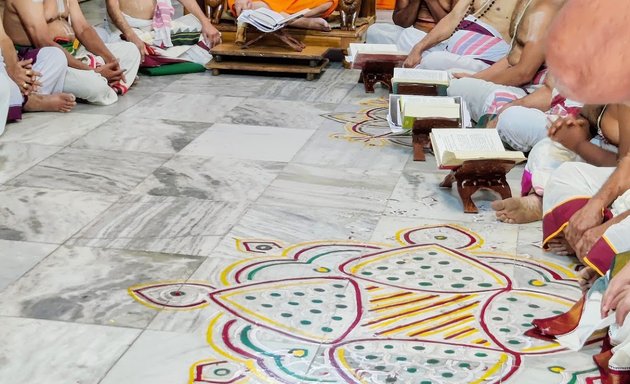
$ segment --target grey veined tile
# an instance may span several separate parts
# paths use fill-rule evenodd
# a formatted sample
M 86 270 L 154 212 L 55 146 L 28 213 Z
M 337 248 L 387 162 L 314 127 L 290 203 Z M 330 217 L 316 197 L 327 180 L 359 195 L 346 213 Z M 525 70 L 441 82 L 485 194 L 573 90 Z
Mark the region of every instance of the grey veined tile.
M 42 160 L 60 150 L 63 147 L 53 146 L 45 146 L 34 144 L 27 144 L 16 142 L 8 142 L 6 143 L 0 143 L 0 183 L 3 183 L 25 171 Z
M 216 157 L 210 158 L 191 156 L 177 156 L 156 170 L 132 192 L 160 196 L 177 196 L 198 198 L 219 201 L 252 201 L 258 198 L 284 167 L 285 163 L 242 160 Z
M 327 121 L 322 115 L 333 111 L 336 105 L 332 104 L 297 101 L 298 99 L 290 100 L 277 100 L 269 99 L 256 98 L 252 99 L 247 99 L 234 108 L 218 121 L 223 123 L 238 124 L 260 126 L 270 126 L 290 128 L 311 129 L 316 129 L 321 125 Z
M 59 245 L 51 244 L 34 243 L 15 241 L 0 240 L 0 292 L 19 278 L 26 272 L 38 263 L 58 247 Z
M 53 384 L 64 384 L 73 383 L 96 384 L 123 354 L 140 334 L 140 330 L 117 327 L 110 327 L 18 318 L 0 318 L 0 362 L 0 382 L 16 384 L 40 383 Z
M 374 212 L 382 212 L 395 186 L 399 172 L 390 171 L 367 170 L 348 168 L 326 168 L 291 163 L 283 171 L 257 202 L 264 204 L 290 203 L 310 208 L 317 207 L 325 207 L 367 211 Z
M 26 114 L 23 120 L 17 123 L 9 125 L 7 130 L 2 137 L 2 142 L 17 142 L 46 145 L 55 146 L 64 146 L 68 145 L 113 117 L 109 115 L 83 114 L 77 112 L 69 114 L 41 113 L 33 114 Z
M 206 258 L 136 251 L 63 246 L 49 256 L 15 283 L 5 290 L 0 299 L 0 314 L 7 316 L 67 321 L 71 322 L 121 326 L 139 328 L 145 328 L 156 315 L 156 311 L 138 304 L 127 292 L 130 287 L 149 282 L 176 279 L 187 279 Z
M 123 193 L 135 187 L 153 171 L 168 159 L 170 155 L 114 151 L 93 150 L 89 149 L 67 148 L 43 161 L 18 177 L 12 180 L 9 184 L 19 186 L 23 186 L 105 193 Z
M 247 204 L 243 202 L 220 202 L 191 198 L 136 195 L 128 195 L 116 203 L 102 215 L 68 242 L 73 245 L 127 249 L 180 254 L 209 256 L 221 237 L 239 220 Z
M 29 241 L 61 244 L 111 205 L 120 196 L 84 192 L 68 191 L 20 187 L 6 187 L 0 190 L 0 239 L 9 240 Z
M 157 120 L 141 117 L 118 117 L 109 121 L 74 143 L 72 147 L 83 148 L 130 151 L 171 154 L 177 153 L 207 129 L 212 124 L 195 122 L 183 122 L 172 120 Z
M 219 97 L 210 95 L 196 94 L 185 94 L 161 92 L 152 95 L 121 114 L 120 117 L 127 118 L 173 119 L 179 121 L 202 122 L 215 122 L 233 108 L 241 102 L 242 98 L 230 97 Z

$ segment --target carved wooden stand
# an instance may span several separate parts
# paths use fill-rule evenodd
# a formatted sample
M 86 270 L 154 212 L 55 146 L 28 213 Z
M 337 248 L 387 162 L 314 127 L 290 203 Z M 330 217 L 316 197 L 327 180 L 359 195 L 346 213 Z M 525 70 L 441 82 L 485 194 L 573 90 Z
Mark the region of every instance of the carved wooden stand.
M 374 86 L 380 82 L 391 91 L 392 87 L 391 80 L 393 76 L 394 69 L 398 63 L 392 62 L 367 62 L 363 65 L 360 80 L 364 85 L 365 91 L 367 93 L 374 93 L 375 91 Z
M 478 213 L 478 209 L 473 201 L 471 197 L 474 193 L 481 189 L 485 189 L 493 191 L 499 194 L 503 200 L 512 196 L 510 187 L 506 179 L 506 175 L 515 165 L 515 161 L 499 160 L 470 160 L 464 162 L 463 165 L 451 171 L 440 185 L 443 188 L 452 188 L 453 183 L 456 181 L 459 194 L 462 200 L 465 213 Z
M 278 40 L 288 46 L 293 50 L 297 52 L 302 52 L 306 46 L 301 42 L 288 34 L 284 28 L 273 32 L 263 33 L 256 37 L 248 41 L 241 45 L 241 49 L 246 49 L 250 47 L 259 41 L 268 36 L 272 37 Z
M 430 143 L 429 135 L 432 129 L 459 127 L 460 123 L 457 119 L 435 118 L 430 119 L 419 119 L 415 121 L 412 130 L 413 155 L 414 161 L 426 161 L 424 150 Z

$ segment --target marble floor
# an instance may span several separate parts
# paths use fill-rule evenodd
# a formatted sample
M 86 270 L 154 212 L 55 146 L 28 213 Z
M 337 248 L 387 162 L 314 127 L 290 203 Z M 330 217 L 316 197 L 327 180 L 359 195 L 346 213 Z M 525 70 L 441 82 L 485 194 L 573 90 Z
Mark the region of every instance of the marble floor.
M 466 215 L 454 192 L 437 188 L 442 176 L 431 156 L 426 163 L 412 162 L 409 140 L 386 135 L 384 90 L 368 96 L 357 82 L 358 73 L 332 65 L 319 80 L 202 74 L 141 79 L 131 92 L 110 108 L 81 105 L 71 114 L 31 114 L 0 137 L 0 383 L 92 384 L 313 383 L 599 383 L 591 357 L 597 345 L 575 353 L 556 345 L 524 336 L 533 319 L 566 311 L 580 294 L 576 284 L 574 260 L 546 254 L 540 250 L 541 226 L 498 224 L 489 208 L 490 194 L 476 196 L 480 214 Z M 93 1 L 82 4 L 95 21 L 101 9 Z M 508 175 L 516 194 L 522 167 Z

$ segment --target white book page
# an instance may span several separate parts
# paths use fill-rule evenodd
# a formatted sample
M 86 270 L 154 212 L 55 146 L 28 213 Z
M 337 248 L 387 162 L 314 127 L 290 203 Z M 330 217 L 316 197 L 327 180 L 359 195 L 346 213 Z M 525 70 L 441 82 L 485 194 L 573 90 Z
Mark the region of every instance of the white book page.
M 398 49 L 395 44 L 366 44 L 350 43 L 349 45 L 348 52 L 351 59 L 350 61 L 354 61 L 357 54 L 362 53 L 385 54 L 402 54 Z
M 463 130 L 459 129 L 440 129 L 432 131 L 436 144 L 441 152 L 449 151 L 450 152 L 464 152 L 468 151 L 481 152 L 501 152 L 505 151 L 504 147 L 498 134 L 494 129 Z
M 449 83 L 449 77 L 447 71 L 428 70 L 409 68 L 394 68 L 394 79 L 399 80 L 416 80 L 420 79 L 424 81 L 433 81 L 441 83 Z
M 451 97 L 427 96 L 401 96 L 401 103 L 403 106 L 407 104 L 417 104 L 438 105 L 449 105 L 456 104 L 455 98 Z

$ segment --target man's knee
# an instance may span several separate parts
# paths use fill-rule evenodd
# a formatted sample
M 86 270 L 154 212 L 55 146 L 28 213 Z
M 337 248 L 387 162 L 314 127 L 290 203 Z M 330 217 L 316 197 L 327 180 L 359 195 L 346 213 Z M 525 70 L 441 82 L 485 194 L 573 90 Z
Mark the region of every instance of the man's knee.
M 68 66 L 67 58 L 62 49 L 55 47 L 45 47 L 41 48 L 37 56 L 37 61 L 34 66 L 35 69 L 43 69 L 45 77 L 55 74 L 65 74 Z
M 119 43 L 107 44 L 107 45 L 111 52 L 123 63 L 128 63 L 131 65 L 139 65 L 141 60 L 141 56 L 140 52 L 135 44 L 128 42 L 117 42 Z M 124 69 L 129 70 L 132 68 L 125 68 Z
M 498 133 L 502 140 L 513 148 L 520 151 L 528 152 L 535 143 L 526 142 L 527 133 L 522 131 L 529 128 L 525 125 L 533 123 L 527 119 L 528 108 L 517 106 L 511 106 L 501 112 L 498 118 L 496 128 Z
M 449 96 L 464 96 L 478 93 L 483 89 L 479 88 L 483 85 L 484 81 L 479 79 L 471 78 L 463 78 L 459 79 L 452 79 L 448 88 L 447 92 Z

